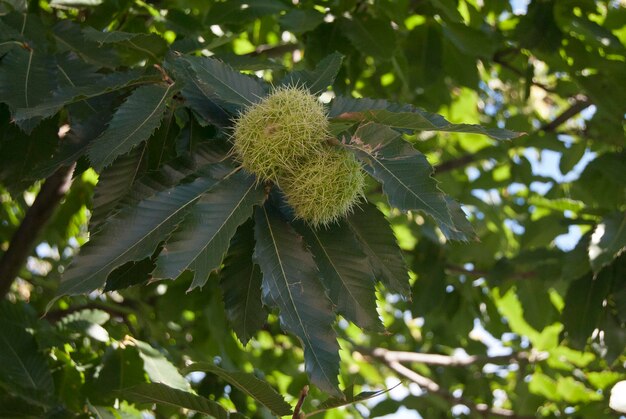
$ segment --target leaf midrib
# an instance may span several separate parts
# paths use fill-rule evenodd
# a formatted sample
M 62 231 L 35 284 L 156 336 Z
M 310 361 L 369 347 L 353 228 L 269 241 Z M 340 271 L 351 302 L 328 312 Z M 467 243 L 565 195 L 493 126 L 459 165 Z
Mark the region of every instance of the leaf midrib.
M 295 304 L 287 278 L 276 242 L 275 238 L 266 209 L 263 207 L 263 212 L 266 220 L 274 249 L 276 254 L 286 287 L 285 287 L 289 295 L 289 299 L 300 325 L 307 340 L 308 347 L 312 349 L 313 347 L 311 340 L 298 311 L 296 308 Z M 322 364 L 317 356 L 316 351 L 312 350 L 311 351 L 317 363 L 320 367 L 320 370 L 328 382 L 333 383 L 326 374 L 324 368 L 321 368 Z M 279 292 L 278 295 L 282 298 L 282 293 Z

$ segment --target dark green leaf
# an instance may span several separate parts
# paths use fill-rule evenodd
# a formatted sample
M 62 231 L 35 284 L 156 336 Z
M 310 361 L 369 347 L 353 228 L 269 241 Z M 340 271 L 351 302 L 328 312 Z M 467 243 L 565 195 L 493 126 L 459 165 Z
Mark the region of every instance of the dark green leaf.
M 615 212 L 604 217 L 601 222 L 597 225 L 591 237 L 591 241 L 589 247 L 589 258 L 593 271 L 596 273 L 615 258 L 625 251 L 626 247 L 626 212 Z
M 334 224 L 327 228 L 313 229 L 301 222 L 296 229 L 303 235 L 313 254 L 319 270 L 323 284 L 328 292 L 329 298 L 337 308 L 338 312 L 358 326 L 371 330 L 380 329 L 381 323 L 376 310 L 375 281 L 374 275 L 366 257 L 355 238 L 348 224 L 340 222 Z
M 209 98 L 217 98 L 225 102 L 230 103 L 239 107 L 246 106 L 256 103 L 266 95 L 266 89 L 262 82 L 257 79 L 247 75 L 242 74 L 234 70 L 229 66 L 215 59 L 203 57 L 185 57 L 184 60 L 188 63 L 195 74 L 195 85 Z
M 445 196 L 438 188 L 435 180 L 432 176 L 433 170 L 423 154 L 418 152 L 408 143 L 403 140 L 401 134 L 387 127 L 377 124 L 370 123 L 359 127 L 347 146 L 366 165 L 365 170 L 382 183 L 384 192 L 387 196 L 391 205 L 403 211 L 420 210 L 432 216 L 439 224 L 444 226 L 442 231 L 449 234 L 448 238 L 457 237 L 462 237 L 462 231 L 455 226 L 449 211 Z
M 409 297 L 409 282 L 408 271 L 395 238 L 385 217 L 376 207 L 370 204 L 364 204 L 359 207 L 347 218 L 347 222 L 350 226 L 365 253 L 378 281 L 382 282 L 389 290 Z
M 263 189 L 257 185 L 253 177 L 242 172 L 238 172 L 220 183 L 204 194 L 167 241 L 162 252 L 157 261 L 157 266 L 153 276 L 157 278 L 176 278 L 187 269 L 194 271 L 195 276 L 190 288 L 202 287 L 207 280 L 211 271 L 219 267 L 230 241 L 238 226 L 251 216 L 253 207 L 264 199 Z
M 296 9 L 292 9 L 279 18 L 279 22 L 284 29 L 293 33 L 299 33 L 311 31 L 324 21 L 324 15 L 316 10 L 307 9 L 303 10 Z
M 196 371 L 208 372 L 216 375 L 239 389 L 272 411 L 275 415 L 279 416 L 292 415 L 291 406 L 284 401 L 283 397 L 274 390 L 270 385 L 251 374 L 235 371 L 229 371 L 221 368 L 209 363 L 195 363 L 183 369 L 185 373 Z
M 574 347 L 579 348 L 584 348 L 588 338 L 597 327 L 603 311 L 603 303 L 609 292 L 613 279 L 612 270 L 607 268 L 603 270 L 594 278 L 591 274 L 586 275 L 570 284 L 565 299 L 565 306 L 562 313 L 562 320 L 565 332 Z
M 209 415 L 214 418 L 219 419 L 227 419 L 232 416 L 227 410 L 217 403 L 213 401 L 189 392 L 170 387 L 164 384 L 158 383 L 146 383 L 121 390 L 119 394 L 122 397 L 129 400 L 142 403 L 154 403 L 181 408 L 188 409 Z
M 39 352 L 35 339 L 24 327 L 10 323 L 4 319 L 0 319 L 0 366 L 0 385 L 26 395 L 30 393 L 34 397 L 48 397 L 54 393 L 54 385 L 49 367 L 45 356 Z
M 278 214 L 270 205 L 255 210 L 255 235 L 256 241 L 255 258 L 263 274 L 263 300 L 266 305 L 279 308 L 281 325 L 286 330 L 296 335 L 301 341 L 304 348 L 306 369 L 313 383 L 325 392 L 339 396 L 337 373 L 339 365 L 338 345 L 336 335 L 332 327 L 335 317 L 332 311 L 332 307 L 317 277 L 318 273 L 313 257 L 305 248 L 303 240 Z
M 212 187 L 217 181 L 209 177 L 201 177 L 190 183 L 180 185 L 158 192 L 152 196 L 141 201 L 135 206 L 127 207 L 110 220 L 83 248 L 65 274 L 59 288 L 58 295 L 90 292 L 103 286 L 109 273 L 118 266 L 130 261 L 141 260 L 151 255 L 158 245 L 163 240 L 172 232 L 203 193 Z
M 48 97 L 43 100 L 39 105 L 28 108 L 18 108 L 15 113 L 15 120 L 19 124 L 32 118 L 46 118 L 52 116 L 57 112 L 65 105 L 72 103 L 78 102 L 120 89 L 136 83 L 154 81 L 159 81 L 153 76 L 144 76 L 139 71 L 117 72 L 106 75 L 97 75 L 86 84 L 80 85 L 79 81 L 70 77 L 70 69 L 58 67 L 59 71 L 59 80 L 69 84 L 55 91 Z M 92 106 L 88 104 L 85 106 Z
M 259 267 L 251 261 L 254 250 L 254 229 L 250 220 L 239 227 L 231 242 L 229 251 L 224 261 L 224 266 L 221 271 L 220 285 L 222 289 L 225 308 L 229 322 L 244 345 L 260 330 L 267 318 L 267 313 L 262 304 L 261 295 L 262 276 Z
M 142 142 L 149 138 L 160 124 L 168 101 L 174 94 L 177 88 L 174 84 L 170 85 L 156 84 L 139 87 L 132 93 L 116 112 L 104 133 L 89 146 L 88 155 L 95 168 L 99 170 L 109 165 L 120 155 L 128 152 Z
M 290 85 L 305 86 L 312 94 L 316 95 L 325 91 L 328 87 L 332 85 L 342 64 L 343 58 L 343 54 L 335 53 L 323 59 L 312 71 L 306 70 L 293 72 L 283 79 L 281 85 Z
M 140 146 L 130 152 L 126 155 L 121 156 L 117 159 L 100 173 L 97 184 L 94 190 L 92 213 L 89 224 L 93 227 L 97 226 L 114 210 L 120 199 L 126 195 L 131 188 L 133 184 L 142 173 L 142 166 L 145 166 L 145 146 Z
M 53 61 L 50 56 L 45 55 L 38 50 L 14 48 L 0 60 L 0 101 L 7 103 L 13 113 L 19 108 L 34 107 L 49 97 L 56 84 L 55 73 L 52 69 Z M 23 123 L 18 122 L 21 128 L 30 133 L 40 120 L 30 120 Z

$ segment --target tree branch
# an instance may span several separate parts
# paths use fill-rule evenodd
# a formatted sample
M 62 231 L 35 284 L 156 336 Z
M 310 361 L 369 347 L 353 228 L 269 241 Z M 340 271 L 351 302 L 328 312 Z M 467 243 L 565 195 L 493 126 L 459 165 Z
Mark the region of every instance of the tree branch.
M 496 407 L 491 407 L 483 403 L 476 403 L 464 397 L 458 397 L 443 388 L 433 380 L 416 372 L 402 364 L 401 361 L 423 363 L 432 365 L 453 366 L 464 366 L 480 362 L 485 363 L 494 361 L 509 362 L 512 358 L 525 359 L 545 357 L 545 354 L 539 353 L 537 355 L 522 353 L 513 356 L 499 357 L 479 357 L 459 358 L 436 354 L 426 354 L 396 351 L 390 351 L 383 348 L 377 348 L 372 351 L 365 350 L 364 353 L 382 362 L 389 368 L 398 374 L 410 380 L 426 391 L 438 395 L 452 404 L 464 404 L 470 411 L 483 416 L 492 416 L 525 419 L 530 417 L 517 415 L 514 411 Z
M 499 364 L 504 363 L 508 364 L 522 360 L 526 360 L 530 362 L 537 362 L 546 359 L 548 355 L 544 352 L 519 352 L 508 355 L 496 356 L 483 356 L 475 355 L 459 357 L 460 356 L 437 354 L 400 351 L 391 351 L 384 348 L 377 348 L 371 351 L 366 350 L 362 351 L 379 359 L 383 359 L 387 362 L 415 362 L 429 365 L 446 366 L 454 366 L 483 365 L 488 363 Z
M 545 132 L 553 132 L 561 125 L 588 107 L 592 105 L 592 104 L 588 97 L 581 95 L 577 95 L 573 104 L 559 115 L 552 121 L 541 126 L 538 130 Z
M 302 389 L 297 403 L 294 409 L 293 416 L 292 414 L 292 419 L 299 419 L 301 416 L 301 409 L 305 399 L 307 397 L 309 390 L 309 386 L 305 385 Z
M 268 45 L 260 45 L 253 51 L 249 53 L 243 55 L 250 57 L 256 57 L 261 55 L 265 55 L 269 57 L 279 57 L 286 53 L 295 51 L 300 48 L 300 45 L 296 43 L 290 43 L 288 44 L 281 44 L 272 46 Z
M 574 103 L 551 121 L 542 125 L 536 132 L 554 132 L 557 128 L 588 107 L 592 105 L 592 103 L 589 98 L 584 95 L 580 94 L 575 96 L 575 100 Z M 478 160 L 477 156 L 474 154 L 468 154 L 443 162 L 434 167 L 435 175 L 464 167 Z
M 0 300 L 6 297 L 12 284 L 35 244 L 38 235 L 49 220 L 60 202 L 70 187 L 72 175 L 75 167 L 75 163 L 67 167 L 62 167 L 45 180 L 35 200 L 26 213 L 20 225 L 13 235 L 8 248 L 0 260 Z

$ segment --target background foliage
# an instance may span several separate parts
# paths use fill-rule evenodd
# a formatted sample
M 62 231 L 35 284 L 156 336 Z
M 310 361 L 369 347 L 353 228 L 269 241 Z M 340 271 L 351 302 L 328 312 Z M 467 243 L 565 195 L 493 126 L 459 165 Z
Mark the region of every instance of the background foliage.
M 241 225 L 219 272 L 207 273 L 219 265 L 222 254 L 210 255 L 218 265 L 178 264 L 175 250 L 165 263 L 156 258 L 164 232 L 157 229 L 133 247 L 122 240 L 150 223 L 145 210 L 163 211 L 156 203 L 200 201 L 191 209 L 178 205 L 167 218 L 168 226 L 194 232 L 194 208 L 214 209 L 215 199 L 259 199 L 241 172 L 216 192 L 214 179 L 229 172 L 220 145 L 232 114 L 268 90 L 263 83 L 230 71 L 227 66 L 275 83 L 308 80 L 310 90 L 323 91 L 327 79 L 337 97 L 328 107 L 337 134 L 364 118 L 344 113 L 376 108 L 368 119 L 392 126 L 389 142 L 401 131 L 414 148 L 403 150 L 414 165 L 425 154 L 443 191 L 463 205 L 478 239 L 468 242 L 449 240 L 470 233 L 454 200 L 445 203 L 452 211 L 452 228 L 439 218 L 390 208 L 381 188 L 372 181 L 367 197 L 388 219 L 371 205 L 357 211 L 347 227 L 365 234 L 390 222 L 408 267 L 408 274 L 392 262 L 375 276 L 410 279 L 410 299 L 402 298 L 408 283 L 377 285 L 377 307 L 385 329 L 378 331 L 370 309 L 343 314 L 335 326 L 341 349 L 340 385 L 348 402 L 371 396 L 403 379 L 403 385 L 362 403 L 337 410 L 341 402 L 312 387 L 301 409 L 307 415 L 379 417 L 394 412 L 432 417 L 474 415 L 611 417 L 607 391 L 624 376 L 626 337 L 626 162 L 624 145 L 626 9 L 621 1 L 566 0 L 519 2 L 459 0 L 402 1 L 256 1 L 4 0 L 0 2 L 0 246 L 0 283 L 7 296 L 0 305 L 0 417 L 140 417 L 143 410 L 160 417 L 193 415 L 269 417 L 290 414 L 308 380 L 303 364 L 305 354 L 296 338 L 281 331 L 276 310 L 266 319 L 259 286 L 251 315 L 235 306 L 242 290 L 229 277 L 261 282 L 258 266 L 238 263 L 251 255 L 252 223 Z M 349 97 L 369 97 L 421 107 L 457 123 L 485 125 L 489 136 L 472 133 L 476 128 L 447 124 L 433 115 L 379 101 L 352 101 Z M 102 265 L 87 273 L 78 263 L 68 271 L 70 262 L 95 231 L 106 245 L 107 257 L 93 243 L 80 251 L 80 258 Z M 336 255 L 355 246 L 303 229 L 298 232 Z M 380 232 L 367 257 L 394 261 L 392 242 Z M 387 138 L 368 125 L 358 128 L 362 138 Z M 501 141 L 501 128 L 528 133 L 510 141 Z M 392 206 L 415 208 L 406 198 L 389 193 Z M 102 286 L 109 292 L 54 299 L 57 295 L 86 293 Z M 241 213 L 227 228 L 233 231 L 252 214 Z M 186 249 L 185 236 L 173 234 L 177 249 Z M 356 301 L 371 309 L 374 302 L 364 296 Z M 216 236 L 225 252 L 230 239 Z M 264 224 L 257 210 L 256 229 L 269 227 Z M 385 145 L 382 157 L 395 150 Z M 179 276 L 176 281 L 149 281 Z

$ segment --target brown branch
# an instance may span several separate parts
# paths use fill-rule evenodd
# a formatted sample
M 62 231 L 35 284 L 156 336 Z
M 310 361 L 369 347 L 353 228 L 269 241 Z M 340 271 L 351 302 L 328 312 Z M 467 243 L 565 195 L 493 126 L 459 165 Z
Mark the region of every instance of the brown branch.
M 366 353 L 376 358 L 385 360 L 385 362 L 414 362 L 428 365 L 445 366 L 458 366 L 483 365 L 488 363 L 497 364 L 508 364 L 524 360 L 531 362 L 537 362 L 546 359 L 548 353 L 542 352 L 522 352 L 499 356 L 481 356 L 475 355 L 459 357 L 460 356 L 449 355 L 388 350 L 384 348 L 377 348 L 372 351 L 358 347 L 358 351 Z
M 524 416 L 519 416 L 513 411 L 506 409 L 495 407 L 491 407 L 483 403 L 475 403 L 467 398 L 454 396 L 453 394 L 443 389 L 434 381 L 406 367 L 398 362 L 390 362 L 386 364 L 390 369 L 414 382 L 419 386 L 434 394 L 436 394 L 453 404 L 462 404 L 469 408 L 471 412 L 484 416 L 491 416 L 515 418 L 531 418 Z
M 27 258 L 36 242 L 37 237 L 51 217 L 62 199 L 70 187 L 72 175 L 75 167 L 75 163 L 67 167 L 62 167 L 45 180 L 35 200 L 26 213 L 20 225 L 13 235 L 8 248 L 0 260 L 0 299 L 5 298 L 9 291 L 13 282 L 18 275 Z
M 592 105 L 592 103 L 589 98 L 584 95 L 580 94 L 575 96 L 575 100 L 574 103 L 551 121 L 541 126 L 536 132 L 554 132 L 557 128 L 588 107 Z M 443 162 L 436 166 L 434 168 L 435 175 L 464 167 L 478 160 L 479 160 L 475 154 L 467 154 L 460 157 Z
M 525 419 L 531 417 L 517 415 L 514 411 L 496 407 L 491 407 L 483 403 L 476 403 L 466 398 L 454 396 L 453 394 L 443 388 L 433 380 L 416 372 L 397 361 L 391 361 L 384 357 L 378 356 L 372 353 L 373 357 L 381 361 L 389 368 L 398 374 L 412 381 L 422 388 L 429 392 L 437 395 L 448 401 L 452 405 L 459 404 L 463 404 L 472 412 L 485 417 L 491 416 L 515 418 L 520 419 Z M 392 351 L 387 351 L 387 355 Z
M 591 101 L 586 96 L 582 95 L 577 95 L 573 104 L 559 115 L 552 121 L 541 126 L 538 130 L 545 132 L 553 132 L 561 125 L 588 107 L 592 105 Z
M 292 419 L 299 419 L 301 416 L 301 409 L 305 399 L 308 394 L 309 390 L 309 386 L 305 385 L 302 389 L 297 403 L 294 409 L 293 416 L 292 414 Z

